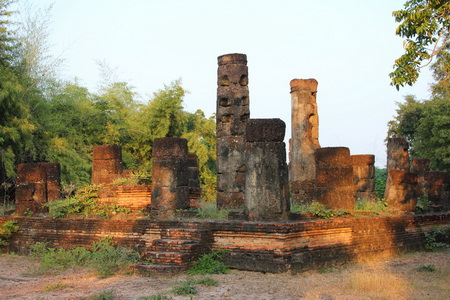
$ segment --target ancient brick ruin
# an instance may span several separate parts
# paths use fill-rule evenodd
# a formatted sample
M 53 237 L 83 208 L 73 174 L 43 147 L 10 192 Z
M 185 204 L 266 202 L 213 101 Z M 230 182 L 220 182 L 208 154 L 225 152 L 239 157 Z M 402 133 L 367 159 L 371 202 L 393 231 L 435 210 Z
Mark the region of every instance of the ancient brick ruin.
M 187 159 L 188 153 L 187 140 L 176 138 L 159 138 L 154 140 L 152 159 L 153 157 L 153 165 L 152 174 L 153 182 L 151 208 L 155 211 L 158 219 L 170 219 L 174 218 L 177 210 L 189 208 L 189 195 Z
M 388 140 L 388 177 L 385 196 L 390 208 L 399 215 L 364 218 L 349 218 L 334 220 L 300 220 L 303 216 L 289 212 L 291 203 L 300 204 L 319 202 L 332 209 L 342 209 L 351 212 L 358 200 L 374 201 L 375 176 L 374 155 L 352 155 L 347 147 L 320 147 L 318 138 L 317 81 L 313 79 L 295 79 L 291 81 L 292 127 L 289 169 L 286 162 L 285 123 L 279 119 L 250 119 L 247 58 L 245 54 L 229 54 L 218 57 L 217 120 L 217 207 L 233 209 L 229 220 L 213 221 L 180 219 L 180 213 L 198 205 L 201 194 L 197 156 L 189 153 L 186 140 L 179 138 L 154 139 L 153 150 L 152 186 L 114 185 L 117 178 L 129 176 L 129 172 L 123 170 L 120 145 L 95 146 L 93 150 L 92 183 L 102 185 L 99 202 L 114 203 L 138 211 L 150 211 L 150 218 L 136 218 L 120 220 L 26 218 L 22 216 L 27 210 L 38 213 L 46 210 L 42 204 L 59 198 L 60 164 L 23 164 L 18 166 L 16 201 L 16 218 L 0 217 L 0 225 L 9 220 L 15 220 L 20 228 L 10 242 L 10 250 L 24 251 L 35 242 L 48 242 L 50 246 L 70 248 L 88 245 L 102 237 L 113 236 L 115 242 L 138 250 L 151 264 L 135 265 L 139 272 L 172 272 L 186 269 L 202 254 L 212 250 L 227 250 L 226 263 L 237 269 L 270 272 L 297 272 L 334 263 L 394 255 L 398 252 L 423 249 L 425 242 L 423 231 L 432 231 L 432 226 L 440 226 L 450 234 L 450 212 L 443 212 L 450 208 L 448 173 L 430 171 L 428 160 L 413 160 L 411 169 L 406 140 L 398 138 Z M 419 196 L 426 195 L 436 213 L 412 216 Z
M 353 170 L 353 175 L 355 187 L 355 201 L 362 200 L 368 201 L 375 200 L 375 164 L 375 155 L 351 155 Z
M 288 170 L 286 162 L 286 149 L 284 141 L 285 123 L 279 119 L 250 119 L 247 125 L 246 132 L 246 145 L 245 149 L 246 163 L 245 198 L 244 202 L 247 216 L 250 220 L 287 220 L 289 214 L 290 206 L 288 178 Z
M 16 214 L 18 215 L 42 213 L 49 210 L 42 204 L 59 199 L 60 195 L 61 168 L 59 163 L 26 163 L 18 165 L 17 172 L 16 187 L 16 191 L 15 195 L 16 199 Z
M 103 145 L 99 146 L 94 146 L 93 150 L 92 173 L 92 184 L 98 185 L 101 184 L 109 184 L 113 182 L 118 178 L 122 177 L 123 168 L 121 147 L 118 145 Z
M 217 100 L 216 126 L 217 144 L 217 206 L 223 208 L 242 208 L 244 203 L 245 183 L 245 170 L 246 168 L 244 150 L 245 142 L 245 133 L 246 125 L 250 117 L 249 99 L 248 78 L 247 57 L 243 54 L 229 54 L 218 57 L 218 77 Z

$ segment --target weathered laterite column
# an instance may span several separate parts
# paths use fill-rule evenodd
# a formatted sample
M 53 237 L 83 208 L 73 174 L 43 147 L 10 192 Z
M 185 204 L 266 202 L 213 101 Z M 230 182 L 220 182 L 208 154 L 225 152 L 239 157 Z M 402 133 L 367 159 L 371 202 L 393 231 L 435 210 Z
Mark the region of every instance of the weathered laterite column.
M 247 57 L 243 54 L 229 54 L 218 57 L 218 76 L 216 125 L 217 143 L 217 205 L 221 208 L 242 208 L 244 203 L 245 175 L 246 168 L 244 151 L 245 137 L 244 137 L 246 125 L 250 116 L 249 101 L 248 78 Z
M 449 174 L 446 172 L 429 172 L 425 174 L 425 185 L 427 192 L 428 198 L 434 211 L 446 211 L 450 209 L 450 183 Z
M 385 199 L 388 204 L 389 209 L 393 210 L 407 213 L 414 212 L 417 202 L 417 198 L 420 193 L 418 185 L 418 178 L 417 174 L 407 171 L 395 169 L 390 169 L 388 173 L 387 183 L 386 184 Z
M 189 208 L 189 190 L 188 183 L 187 156 L 188 152 L 186 139 L 176 138 L 158 138 L 154 140 L 152 157 L 153 161 L 152 176 L 152 200 L 151 205 L 152 211 L 156 211 L 156 218 L 161 219 L 171 219 L 175 217 L 176 210 Z
M 17 169 L 16 190 L 15 196 L 16 200 L 16 214 L 21 215 L 27 212 L 38 213 L 49 211 L 43 204 L 52 201 L 58 200 L 60 196 L 60 185 L 61 169 L 59 163 L 27 163 L 25 164 L 19 164 Z
M 374 164 L 375 160 L 375 155 L 351 155 L 353 170 L 353 175 L 355 187 L 355 200 L 365 200 L 367 201 L 375 199 L 374 188 L 375 190 L 375 168 Z
M 286 162 L 286 147 L 284 142 L 285 128 L 285 123 L 279 119 L 250 119 L 247 125 L 246 134 L 246 146 L 245 150 L 247 163 L 245 193 L 245 210 L 247 215 L 250 220 L 287 220 L 290 208 L 288 177 L 288 170 Z
M 101 145 L 99 146 L 94 146 L 93 149 L 92 174 L 92 184 L 109 184 L 121 176 L 123 170 L 122 155 L 121 147 L 118 145 Z
M 390 169 L 394 169 L 406 171 L 410 170 L 409 154 L 408 153 L 409 146 L 407 141 L 403 138 L 389 138 L 387 145 L 387 171 L 389 172 Z
M 199 207 L 201 203 L 199 203 L 202 190 L 201 190 L 199 174 L 198 161 L 196 153 L 189 153 L 187 157 L 187 163 L 188 181 L 189 193 L 190 207 Z
M 290 82 L 291 92 L 291 114 L 292 152 L 291 157 L 292 157 L 290 173 L 290 181 L 302 181 L 310 179 L 314 179 L 316 174 L 315 169 L 314 151 L 320 147 L 318 136 L 319 133 L 318 126 L 319 125 L 316 98 L 318 82 L 314 79 L 295 79 Z
M 317 201 L 333 209 L 343 209 L 347 211 L 353 211 L 354 207 L 354 195 L 355 187 L 353 181 L 353 171 L 352 162 L 349 149 L 344 147 L 328 147 L 315 150 L 316 170 L 316 183 Z

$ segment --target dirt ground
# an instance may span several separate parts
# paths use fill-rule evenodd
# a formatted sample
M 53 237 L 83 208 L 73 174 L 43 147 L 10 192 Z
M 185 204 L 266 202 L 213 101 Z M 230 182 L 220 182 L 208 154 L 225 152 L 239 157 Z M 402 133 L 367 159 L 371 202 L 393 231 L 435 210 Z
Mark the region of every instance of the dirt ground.
M 82 269 L 68 270 L 54 274 L 40 274 L 36 272 L 37 262 L 29 257 L 5 254 L 0 255 L 0 299 L 91 299 L 106 292 L 114 295 L 113 299 L 135 299 L 157 295 L 163 295 L 171 299 L 315 299 L 450 299 L 450 249 L 442 251 L 409 254 L 399 257 L 352 265 L 335 269 L 328 269 L 307 272 L 295 275 L 287 274 L 267 274 L 232 270 L 229 274 L 208 276 L 218 281 L 218 286 L 197 285 L 198 293 L 191 296 L 175 296 L 171 291 L 176 284 L 191 277 L 185 275 L 140 277 L 136 275 L 118 275 L 108 278 L 99 278 L 88 271 Z M 417 266 L 435 265 L 436 271 L 418 271 Z

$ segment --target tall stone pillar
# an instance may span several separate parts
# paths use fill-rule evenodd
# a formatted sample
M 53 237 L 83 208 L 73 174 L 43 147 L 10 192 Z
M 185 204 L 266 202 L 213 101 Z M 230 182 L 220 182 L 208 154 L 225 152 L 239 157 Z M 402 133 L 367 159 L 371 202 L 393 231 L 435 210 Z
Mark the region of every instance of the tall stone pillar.
M 186 139 L 176 138 L 158 138 L 154 140 L 152 156 L 153 161 L 152 176 L 152 196 L 151 209 L 155 212 L 158 219 L 174 219 L 177 210 L 189 208 L 189 196 L 187 158 L 188 152 Z
M 387 145 L 387 171 L 389 172 L 390 169 L 394 169 L 406 171 L 410 170 L 409 154 L 408 153 L 409 146 L 407 141 L 403 138 L 389 138 Z
M 318 126 L 319 125 L 316 98 L 318 82 L 314 79 L 295 79 L 290 82 L 291 92 L 291 114 L 292 152 L 292 161 L 290 162 L 291 172 L 290 181 L 302 181 L 314 179 L 316 175 L 314 155 L 314 151 L 320 147 L 318 137 L 319 133 Z
M 19 164 L 17 169 L 16 190 L 15 196 L 16 202 L 16 214 L 22 215 L 28 211 L 34 213 L 42 213 L 49 210 L 42 204 L 59 199 L 60 195 L 60 177 L 61 169 L 59 163 L 27 163 L 23 164 Z
M 374 164 L 375 160 L 375 155 L 351 155 L 352 162 L 354 182 L 356 187 L 355 192 L 355 200 L 365 200 L 367 201 L 375 199 L 374 188 L 375 190 L 375 168 Z
M 245 150 L 247 163 L 246 173 L 245 198 L 245 210 L 247 215 L 250 220 L 286 220 L 288 217 L 290 206 L 288 178 L 288 170 L 286 162 L 286 147 L 284 142 L 285 128 L 285 123 L 279 119 L 250 119 L 247 125 L 246 136 L 246 146 Z
M 316 185 L 317 201 L 333 209 L 343 209 L 347 211 L 353 211 L 355 202 L 354 197 L 355 187 L 353 181 L 353 171 L 352 162 L 349 149 L 345 147 L 328 147 L 315 150 L 316 170 Z
M 122 157 L 122 153 L 120 145 L 101 145 L 99 146 L 94 146 L 93 149 L 92 174 L 92 184 L 98 185 L 99 184 L 109 184 L 121 176 L 123 170 Z
M 245 177 L 245 172 L 246 168 L 244 151 L 245 137 L 244 137 L 246 125 L 250 116 L 249 101 L 247 57 L 243 54 L 229 54 L 218 57 L 218 76 L 216 125 L 217 143 L 217 205 L 221 208 L 242 208 L 244 203 Z

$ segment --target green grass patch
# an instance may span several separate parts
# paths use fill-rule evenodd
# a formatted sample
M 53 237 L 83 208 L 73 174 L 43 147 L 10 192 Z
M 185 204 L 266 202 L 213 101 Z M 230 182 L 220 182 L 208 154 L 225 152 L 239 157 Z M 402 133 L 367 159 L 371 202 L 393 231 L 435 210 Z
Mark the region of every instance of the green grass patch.
M 425 265 L 420 265 L 414 269 L 417 271 L 420 272 L 435 272 L 436 270 L 436 268 L 434 264 L 429 264 Z
M 107 290 L 109 291 L 104 291 L 96 294 L 91 297 L 91 300 L 111 300 L 115 298 L 114 291 L 112 290 Z
M 195 282 L 189 280 L 185 280 L 178 283 L 177 284 L 171 291 L 174 295 L 194 295 L 198 293 Z
M 39 271 L 45 272 L 55 270 L 62 270 L 86 266 L 94 270 L 99 277 L 108 277 L 113 275 L 122 270 L 126 269 L 138 260 L 139 256 L 137 252 L 121 246 L 114 246 L 111 238 L 104 238 L 97 242 L 93 243 L 91 251 L 83 247 L 79 247 L 72 249 L 53 248 L 49 247 L 44 243 L 37 243 L 31 246 L 31 255 L 40 259 Z
M 63 289 L 69 288 L 69 285 L 68 285 L 64 283 L 57 283 L 55 284 L 51 284 L 44 287 L 43 290 L 44 292 L 48 292 L 60 290 L 65 290 Z
M 188 271 L 188 274 L 193 275 L 218 274 L 225 274 L 229 272 L 229 268 L 221 261 L 226 253 L 225 251 L 214 251 L 207 254 L 202 255 L 194 264 Z
M 162 295 L 154 295 L 150 296 L 142 296 L 136 299 L 139 300 L 173 300 L 171 299 L 173 298 Z
M 201 205 L 197 210 L 196 217 L 197 219 L 212 220 L 227 220 L 229 211 L 228 209 L 221 209 L 217 208 L 217 205 L 215 201 L 211 201 L 207 202 L 202 201 L 200 204 Z
M 342 209 L 334 210 L 329 208 L 322 204 L 317 202 L 312 203 L 308 205 L 302 204 L 295 204 L 295 203 L 291 205 L 291 212 L 294 213 L 311 213 L 313 217 L 318 218 L 325 219 L 329 219 L 336 218 L 344 216 L 348 216 L 351 214 Z

